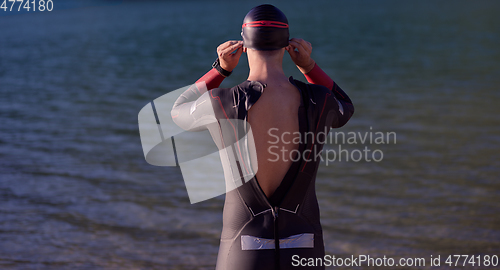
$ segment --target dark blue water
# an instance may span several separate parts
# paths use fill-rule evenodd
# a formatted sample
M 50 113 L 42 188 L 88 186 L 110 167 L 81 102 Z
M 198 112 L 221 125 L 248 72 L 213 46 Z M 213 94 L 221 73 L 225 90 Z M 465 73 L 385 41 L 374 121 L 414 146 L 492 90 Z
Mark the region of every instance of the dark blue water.
M 55 11 L 1 15 L 0 23 L 0 269 L 214 269 L 222 222 L 223 196 L 191 206 L 180 172 L 171 168 L 154 167 L 145 162 L 138 133 L 137 114 L 144 105 L 167 92 L 192 83 L 207 71 L 216 56 L 216 46 L 229 39 L 238 39 L 242 17 L 258 2 L 232 3 L 226 2 L 178 1 L 161 2 L 79 1 L 77 5 L 55 0 Z M 353 99 L 357 112 L 342 132 L 396 132 L 397 140 L 384 144 L 353 144 L 341 146 L 351 150 L 369 148 L 383 151 L 382 162 L 334 162 L 319 168 L 317 188 L 327 253 L 341 257 L 363 254 L 372 256 L 415 257 L 461 254 L 500 254 L 500 89 L 500 47 L 498 2 L 473 2 L 327 1 L 316 2 L 289 1 L 275 4 L 288 15 L 292 36 L 304 38 L 313 44 L 313 58 Z M 234 73 L 222 86 L 230 86 L 245 80 L 248 70 L 244 56 Z M 303 78 L 287 57 L 284 72 L 299 79 Z

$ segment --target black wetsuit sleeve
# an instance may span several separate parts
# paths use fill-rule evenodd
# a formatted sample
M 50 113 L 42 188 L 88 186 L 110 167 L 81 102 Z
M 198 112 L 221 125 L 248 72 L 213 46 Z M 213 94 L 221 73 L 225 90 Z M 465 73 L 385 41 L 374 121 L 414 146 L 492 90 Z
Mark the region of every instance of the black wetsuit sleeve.
M 216 69 L 213 68 L 199 79 L 185 91 L 180 96 L 175 102 L 171 112 L 172 119 L 181 128 L 188 131 L 199 131 L 205 129 L 207 124 L 214 122 L 208 118 L 215 117 L 213 113 L 213 108 L 208 106 L 212 103 L 206 91 L 219 87 L 224 78 Z
M 197 83 L 192 85 L 185 91 L 181 94 L 174 104 L 171 112 L 171 116 L 173 120 L 178 126 L 187 131 L 200 131 L 206 129 L 208 124 L 216 122 L 215 116 L 210 98 L 210 93 L 212 92 L 206 90 L 206 85 L 203 83 Z
M 332 126 L 332 128 L 336 128 L 341 127 L 347 123 L 352 116 L 354 112 L 354 107 L 351 100 L 347 94 L 334 82 L 333 81 L 332 92 L 337 100 L 339 107 L 338 121 L 336 125 Z
M 347 94 L 324 72 L 316 63 L 314 68 L 306 74 L 304 74 L 308 82 L 313 84 L 322 85 L 326 87 L 331 90 L 335 97 L 339 106 L 338 121 L 334 122 L 334 125 L 332 125 L 332 128 L 337 128 L 345 125 L 354 113 L 354 107 L 351 100 Z

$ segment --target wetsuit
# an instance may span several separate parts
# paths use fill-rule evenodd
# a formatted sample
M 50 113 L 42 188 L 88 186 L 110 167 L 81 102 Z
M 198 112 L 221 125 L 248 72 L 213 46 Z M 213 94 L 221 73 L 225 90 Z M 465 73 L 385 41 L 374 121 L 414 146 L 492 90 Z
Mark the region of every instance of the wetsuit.
M 344 125 L 350 118 L 355 110 L 348 96 L 316 65 L 306 76 L 308 82 L 321 84 L 306 84 L 290 77 L 290 81 L 300 93 L 301 99 L 298 115 L 301 138 L 305 138 L 299 146 L 300 159 L 295 159 L 278 188 L 270 198 L 264 194 L 255 176 L 237 187 L 226 193 L 223 217 L 223 227 L 216 269 L 242 269 L 302 269 L 298 267 L 292 267 L 292 256 L 323 258 L 324 248 L 318 203 L 315 191 L 315 179 L 320 160 L 315 154 L 321 151 L 326 134 L 330 127 L 336 128 Z M 229 89 L 215 88 L 203 94 L 193 89 L 186 91 L 177 101 L 172 112 L 172 116 L 177 124 L 187 130 L 200 128 L 196 123 L 210 123 L 207 127 L 220 149 L 234 143 L 248 131 L 247 121 L 248 111 L 258 100 L 266 86 L 257 81 L 246 81 Z M 247 146 L 244 141 L 236 143 L 236 147 L 230 147 L 226 156 L 221 158 L 223 166 L 231 166 L 229 173 L 245 178 L 251 171 L 248 157 L 242 157 L 249 151 L 243 151 Z M 212 70 L 197 82 L 205 81 L 208 89 L 218 86 L 223 79 Z M 241 125 L 226 124 L 228 119 L 238 119 Z M 209 116 L 204 109 L 213 109 L 213 115 Z M 325 267 L 307 267 L 305 269 L 321 269 Z

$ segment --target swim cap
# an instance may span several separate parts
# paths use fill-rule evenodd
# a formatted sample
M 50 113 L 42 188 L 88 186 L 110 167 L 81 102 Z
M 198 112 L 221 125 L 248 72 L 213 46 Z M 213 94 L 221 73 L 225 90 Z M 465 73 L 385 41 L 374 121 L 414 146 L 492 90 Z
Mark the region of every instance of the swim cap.
M 243 22 L 241 35 L 243 39 L 243 44 L 245 47 L 257 50 L 276 50 L 288 46 L 289 42 L 289 34 L 288 21 L 284 13 L 274 6 L 269 4 L 265 4 L 252 8 L 245 17 Z

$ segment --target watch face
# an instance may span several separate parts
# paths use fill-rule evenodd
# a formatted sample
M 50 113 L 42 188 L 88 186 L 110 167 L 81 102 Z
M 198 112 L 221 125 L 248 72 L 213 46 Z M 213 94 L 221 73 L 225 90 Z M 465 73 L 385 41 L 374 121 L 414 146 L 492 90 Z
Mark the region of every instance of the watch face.
M 213 68 L 214 66 L 214 68 L 219 65 L 220 61 L 219 63 L 219 58 L 217 58 L 212 65 Z

